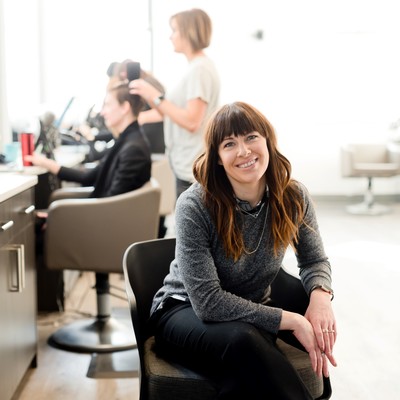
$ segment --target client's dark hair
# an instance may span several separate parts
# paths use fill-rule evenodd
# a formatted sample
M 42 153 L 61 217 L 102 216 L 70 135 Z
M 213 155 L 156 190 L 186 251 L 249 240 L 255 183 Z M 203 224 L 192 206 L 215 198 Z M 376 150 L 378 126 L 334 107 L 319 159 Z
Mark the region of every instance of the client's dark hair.
M 140 112 L 144 110 L 146 106 L 146 103 L 143 98 L 137 95 L 130 94 L 129 91 L 128 81 L 126 80 L 121 81 L 119 78 L 114 76 L 115 77 L 111 77 L 107 87 L 108 92 L 115 92 L 118 101 L 121 105 L 126 101 L 129 103 L 133 114 L 136 118 Z

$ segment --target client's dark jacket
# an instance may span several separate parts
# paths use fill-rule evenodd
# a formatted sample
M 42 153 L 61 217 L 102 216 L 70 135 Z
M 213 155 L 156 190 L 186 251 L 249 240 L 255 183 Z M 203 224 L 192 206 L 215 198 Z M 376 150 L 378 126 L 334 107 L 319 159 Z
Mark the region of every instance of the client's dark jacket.
M 149 144 L 137 122 L 133 122 L 123 131 L 109 151 L 100 161 L 96 167 L 81 170 L 73 168 L 62 167 L 57 175 L 62 180 L 71 181 L 80 183 L 84 186 L 94 186 L 94 190 L 90 196 L 95 198 L 106 197 L 128 192 L 140 187 L 150 179 L 151 173 L 151 156 Z

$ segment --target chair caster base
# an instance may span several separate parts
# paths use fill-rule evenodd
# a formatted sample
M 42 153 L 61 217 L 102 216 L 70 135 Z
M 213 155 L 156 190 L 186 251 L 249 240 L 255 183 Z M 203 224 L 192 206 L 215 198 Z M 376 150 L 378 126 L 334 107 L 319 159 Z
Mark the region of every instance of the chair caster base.
M 75 321 L 61 328 L 52 334 L 48 341 L 51 346 L 68 351 L 83 353 L 102 353 L 119 351 L 133 349 L 137 348 L 136 341 L 132 328 L 131 328 L 111 317 L 104 320 L 95 319 Z

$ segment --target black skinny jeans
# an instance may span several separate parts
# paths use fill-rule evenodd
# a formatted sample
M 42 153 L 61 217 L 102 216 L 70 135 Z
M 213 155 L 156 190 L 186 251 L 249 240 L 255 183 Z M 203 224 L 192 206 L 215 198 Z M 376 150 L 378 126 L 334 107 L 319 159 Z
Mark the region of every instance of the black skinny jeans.
M 155 337 L 158 353 L 169 359 L 174 360 L 212 378 L 220 389 L 219 398 L 232 400 L 237 399 L 308 400 L 312 398 L 296 371 L 276 345 L 276 336 L 265 331 L 259 329 L 250 324 L 238 321 L 214 323 L 206 323 L 199 320 L 189 303 L 181 303 L 169 298 L 163 312 L 158 315 L 155 326 Z M 297 341 L 292 334 L 287 335 Z

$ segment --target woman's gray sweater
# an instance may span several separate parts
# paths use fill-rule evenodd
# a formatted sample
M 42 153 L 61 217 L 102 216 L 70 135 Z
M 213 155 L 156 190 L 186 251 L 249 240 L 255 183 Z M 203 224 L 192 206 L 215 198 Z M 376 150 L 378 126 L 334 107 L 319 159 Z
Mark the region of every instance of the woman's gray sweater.
M 283 310 L 265 305 L 270 293 L 270 285 L 281 267 L 285 251 L 283 247 L 274 255 L 270 230 L 271 214 L 267 203 L 256 218 L 237 211 L 243 219 L 243 228 L 244 242 L 249 253 L 256 249 L 262 235 L 262 239 L 259 247 L 253 254 L 243 254 L 238 261 L 226 257 L 222 244 L 210 215 L 202 200 L 203 190 L 199 183 L 195 183 L 180 196 L 177 202 L 175 214 L 176 222 L 176 250 L 175 257 L 170 266 L 170 271 L 164 280 L 164 284 L 155 295 L 152 306 L 153 313 L 167 297 L 176 296 L 190 301 L 197 316 L 203 321 L 216 322 L 237 320 L 247 322 L 273 333 L 278 332 Z M 331 286 L 331 270 L 320 235 L 313 205 L 309 193 L 303 185 L 299 184 L 305 205 L 305 220 L 308 227 L 304 224 L 300 227 L 299 241 L 296 247 L 298 265 L 304 288 L 308 294 L 314 285 L 321 284 Z

